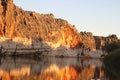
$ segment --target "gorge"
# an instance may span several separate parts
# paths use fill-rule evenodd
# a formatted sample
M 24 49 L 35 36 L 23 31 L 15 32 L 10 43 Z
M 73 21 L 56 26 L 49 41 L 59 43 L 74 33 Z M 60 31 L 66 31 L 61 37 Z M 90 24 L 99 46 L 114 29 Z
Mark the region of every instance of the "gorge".
M 76 29 L 74 25 L 72 25 L 65 20 L 63 19 L 57 18 L 56 19 L 52 13 L 48 14 L 42 14 L 30 11 L 25 11 L 13 3 L 13 0 L 0 0 L 0 46 L 1 46 L 8 49 L 16 49 L 17 46 L 17 49 L 26 48 L 41 48 L 41 46 L 45 48 L 55 49 L 60 47 L 61 46 L 65 47 L 66 49 L 70 48 L 71 49 L 75 49 L 87 48 L 91 50 L 102 49 L 107 45 L 118 41 L 118 39 L 116 35 L 114 34 L 107 37 L 99 36 L 92 36 L 94 35 L 90 32 L 81 32 L 79 33 L 77 29 Z
M 83 32 L 76 29 L 76 26 L 71 24 L 66 20 L 59 18 L 55 18 L 53 13 L 45 14 L 37 13 L 33 11 L 26 11 L 19 7 L 15 5 L 13 0 L 0 0 L 0 80 L 79 80 L 109 80 L 114 79 L 114 76 L 112 79 L 111 73 L 115 76 L 117 76 L 118 80 L 120 80 L 119 76 L 120 75 L 116 73 L 116 71 L 120 72 L 119 67 L 120 60 L 119 59 L 120 45 L 120 41 L 115 33 L 108 36 L 104 37 L 105 36 L 95 36 L 90 32 Z M 112 47 L 116 50 L 111 54 L 113 55 L 108 55 L 108 50 L 113 51 Z M 110 72 L 109 71 L 108 73 L 106 68 L 108 68 Z M 112 66 L 108 67 L 110 66 L 112 61 Z

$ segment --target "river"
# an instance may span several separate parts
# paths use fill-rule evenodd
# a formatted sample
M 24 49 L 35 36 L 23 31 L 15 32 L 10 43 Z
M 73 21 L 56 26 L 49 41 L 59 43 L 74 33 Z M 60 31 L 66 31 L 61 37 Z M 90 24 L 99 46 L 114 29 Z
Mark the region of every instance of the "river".
M 68 67 L 69 69 L 69 73 L 72 77 L 73 79 L 75 75 L 76 76 L 78 76 L 76 77 L 80 79 L 78 80 L 98 80 L 96 79 L 101 80 L 110 80 L 110 76 L 108 76 L 106 71 L 102 60 L 100 59 L 89 59 L 85 58 L 87 59 L 79 58 L 62 58 L 56 57 L 58 58 L 54 57 L 44 57 L 37 59 L 33 59 L 24 57 L 20 58 L 22 57 L 1 57 L 0 60 L 0 69 L 4 70 L 5 71 L 10 71 L 15 69 L 19 69 L 25 66 L 28 66 L 30 69 L 30 73 L 38 75 L 43 74 L 49 70 L 48 73 L 50 70 L 52 66 L 52 71 L 53 69 L 54 73 L 57 67 L 57 74 L 59 70 L 61 72 L 62 71 L 64 72 L 64 69 L 66 72 Z M 61 73 L 60 75 L 62 74 L 67 74 L 65 73 Z M 69 80 L 69 78 L 66 78 L 66 80 Z M 73 72 L 76 73 L 72 75 Z M 51 79 L 47 79 L 45 80 L 49 80 Z M 47 74 L 46 78 L 48 76 Z M 42 80 L 43 76 L 41 79 Z M 72 73 L 71 71 L 72 69 Z M 60 77 L 62 76 L 58 76 Z M 73 80 L 75 80 L 74 78 Z

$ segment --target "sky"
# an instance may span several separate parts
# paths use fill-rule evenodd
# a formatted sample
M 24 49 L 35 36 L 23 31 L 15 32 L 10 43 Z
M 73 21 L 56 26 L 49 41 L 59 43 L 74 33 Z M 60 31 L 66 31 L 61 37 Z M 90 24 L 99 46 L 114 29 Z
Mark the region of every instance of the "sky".
M 14 3 L 18 6 L 25 10 L 30 11 L 35 11 L 35 12 L 44 14 L 49 13 L 53 13 L 56 18 L 61 18 L 67 20 L 70 24 L 75 25 L 79 32 L 82 31 L 92 32 L 94 36 L 95 35 L 102 36 L 107 36 L 111 34 L 116 34 L 120 39 L 120 0 L 14 0 Z

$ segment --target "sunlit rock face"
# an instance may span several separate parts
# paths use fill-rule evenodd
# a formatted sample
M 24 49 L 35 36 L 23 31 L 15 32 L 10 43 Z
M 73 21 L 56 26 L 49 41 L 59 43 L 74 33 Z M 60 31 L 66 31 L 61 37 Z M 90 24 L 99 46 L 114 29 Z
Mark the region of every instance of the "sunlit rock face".
M 17 21 L 16 11 L 15 13 L 16 6 L 14 5 L 12 0 L 0 0 L 0 36 L 3 36 L 12 37 L 15 32 L 16 32 L 17 24 L 18 24 Z
M 80 42 L 80 38 L 79 34 L 78 34 L 76 29 L 68 26 L 68 27 L 62 29 L 62 35 L 63 39 L 62 43 L 63 45 L 67 45 L 69 47 L 73 48 L 78 46 L 79 48 Z
M 87 48 L 91 49 L 92 50 L 96 50 L 95 40 L 92 33 L 90 32 L 80 32 L 80 36 L 84 47 Z
M 74 26 L 69 24 L 68 22 L 62 19 L 60 19 L 54 18 L 54 15 L 50 13 L 51 14 L 40 14 L 33 12 L 29 11 L 25 11 L 15 5 L 14 4 L 12 0 L 0 0 L 0 36 L 3 36 L 11 38 L 16 37 L 21 37 L 34 39 L 38 39 L 53 43 L 53 44 L 57 44 L 62 45 L 64 46 L 73 48 L 80 44 L 80 38 L 78 33 Z
M 0 0 L 0 37 L 5 37 L 13 39 L 13 38 L 18 37 L 32 39 L 32 41 L 37 40 L 41 41 L 42 40 L 46 42 L 50 47 L 55 48 L 56 48 L 62 45 L 68 48 L 79 48 L 82 46 L 83 46 L 92 50 L 98 49 L 105 45 L 114 41 L 115 41 L 115 36 L 110 37 L 106 38 L 94 37 L 93 36 L 91 32 L 82 32 L 78 33 L 78 32 L 74 25 L 69 24 L 67 21 L 59 18 L 55 18 L 53 14 L 52 13 L 48 14 L 40 14 L 35 12 L 29 11 L 25 11 L 15 5 L 14 6 L 13 0 Z

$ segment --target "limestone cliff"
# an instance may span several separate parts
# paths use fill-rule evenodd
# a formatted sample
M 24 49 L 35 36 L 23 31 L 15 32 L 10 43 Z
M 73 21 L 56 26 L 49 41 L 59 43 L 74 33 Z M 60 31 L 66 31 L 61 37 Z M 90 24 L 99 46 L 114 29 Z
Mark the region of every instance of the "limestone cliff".
M 15 15 L 16 11 L 15 13 L 16 6 L 14 5 L 12 0 L 0 0 L 0 35 L 3 36 L 12 37 L 16 30 L 18 22 L 17 21 L 17 16 L 15 16 L 16 14 Z
M 106 47 L 107 45 L 117 42 L 119 40 L 117 36 L 114 34 L 110 35 L 106 37 L 100 36 L 92 36 L 94 35 L 90 32 L 80 32 L 80 36 L 82 44 L 82 48 L 83 47 L 93 50 L 98 49 L 102 49 Z
M 90 32 L 80 32 L 80 37 L 83 44 L 83 47 L 88 48 L 92 50 L 95 50 L 96 49 L 96 45 L 95 40 L 92 33 Z
M 118 41 L 118 37 L 114 34 L 108 36 L 107 37 L 99 36 L 94 36 L 95 41 L 96 45 L 96 49 L 102 49 L 106 46 L 110 44 L 114 43 Z
M 0 37 L 4 37 L 9 38 L 14 41 L 13 37 L 14 38 L 17 37 L 22 37 L 20 38 L 24 40 L 21 40 L 23 43 L 25 38 L 26 41 L 26 38 L 32 42 L 29 43 L 33 44 L 34 40 L 38 40 L 40 41 L 42 40 L 48 42 L 48 44 L 55 47 L 59 47 L 61 45 L 67 47 L 74 48 L 79 47 L 83 47 L 88 48 L 93 50 L 97 48 L 97 49 L 101 49 L 103 46 L 107 46 L 106 45 L 116 41 L 118 38 L 114 35 L 107 37 L 98 37 L 96 36 L 94 37 L 91 32 L 82 32 L 78 33 L 77 29 L 73 25 L 69 24 L 66 20 L 55 18 L 53 14 L 52 13 L 48 14 L 41 14 L 34 12 L 29 11 L 25 11 L 18 7 L 13 3 L 13 0 L 0 0 Z
M 25 11 L 15 5 L 14 6 L 13 0 L 0 0 L 0 36 L 3 36 L 11 38 L 18 37 L 23 37 L 27 38 L 43 40 L 49 42 L 50 42 L 61 45 L 74 48 L 75 47 L 80 43 L 80 37 L 78 31 L 73 27 L 75 26 L 71 25 L 66 21 L 62 19 L 60 19 L 54 18 L 54 15 L 50 13 L 51 14 L 41 14 L 29 11 Z

